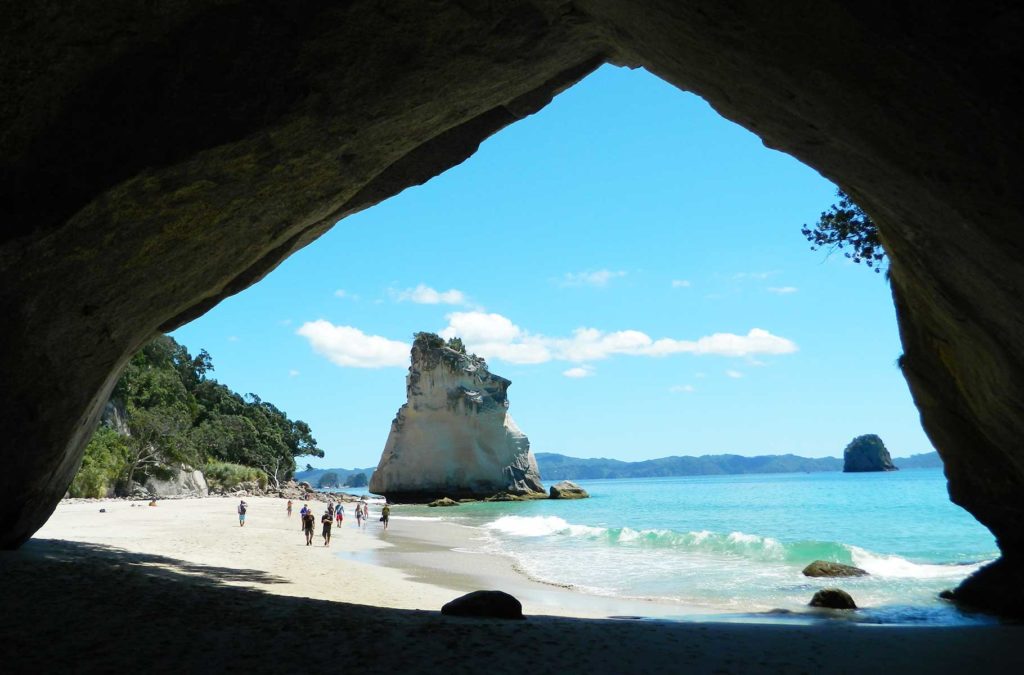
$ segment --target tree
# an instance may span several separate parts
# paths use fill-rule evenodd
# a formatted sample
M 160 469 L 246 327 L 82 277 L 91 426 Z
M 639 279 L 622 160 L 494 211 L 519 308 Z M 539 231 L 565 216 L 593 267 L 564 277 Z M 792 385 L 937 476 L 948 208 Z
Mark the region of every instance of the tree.
M 863 262 L 877 273 L 882 271 L 886 256 L 875 224 L 870 217 L 841 190 L 837 190 L 838 202 L 822 213 L 817 223 L 811 228 L 805 224 L 800 231 L 811 243 L 811 251 L 826 248 L 829 253 L 838 249 L 850 248 L 843 255 L 857 263 Z
M 322 488 L 337 487 L 339 486 L 339 477 L 337 473 L 333 471 L 329 471 L 321 476 L 318 482 L 318 487 Z
M 451 337 L 447 342 L 447 346 L 457 352 L 464 354 L 466 354 L 466 348 L 462 339 L 458 337 Z
M 346 487 L 366 487 L 368 484 L 368 478 L 364 472 L 360 472 L 349 476 L 346 481 Z

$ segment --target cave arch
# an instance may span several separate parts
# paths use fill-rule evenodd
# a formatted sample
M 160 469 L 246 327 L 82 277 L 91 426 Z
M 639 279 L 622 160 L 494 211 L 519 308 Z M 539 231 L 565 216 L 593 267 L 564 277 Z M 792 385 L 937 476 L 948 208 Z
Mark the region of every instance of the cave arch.
M 76 471 L 82 450 L 122 364 L 155 330 L 171 330 L 253 283 L 339 220 L 458 164 L 493 132 L 535 111 L 602 63 L 644 67 L 678 87 L 698 93 L 727 118 L 758 134 L 768 146 L 791 154 L 842 186 L 878 222 L 891 262 L 892 285 L 905 352 L 902 365 L 927 431 L 945 461 L 951 496 L 997 534 L 1004 561 L 963 593 L 963 599 L 992 607 L 1019 597 L 1024 566 L 1024 416 L 1024 314 L 1021 310 L 1024 131 L 1016 104 L 1022 77 L 1019 29 L 1024 13 L 995 2 L 930 4 L 925 8 L 877 7 L 836 0 L 774 7 L 762 3 L 565 1 L 325 3 L 308 0 L 251 4 L 197 0 L 168 9 L 116 2 L 70 12 L 27 4 L 5 8 L 0 75 L 6 94 L 0 109 L 0 182 L 5 226 L 0 239 L 0 307 L 7 323 L 0 334 L 1 432 L 6 470 L 0 477 L 0 546 L 17 547 L 46 520 Z

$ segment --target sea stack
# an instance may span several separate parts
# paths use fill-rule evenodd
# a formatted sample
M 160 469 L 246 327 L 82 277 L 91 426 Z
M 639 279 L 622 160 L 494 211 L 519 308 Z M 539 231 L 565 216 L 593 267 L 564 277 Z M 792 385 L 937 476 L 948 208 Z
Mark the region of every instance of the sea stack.
M 489 372 L 484 359 L 466 353 L 461 341 L 456 338 L 447 342 L 433 333 L 417 333 L 411 351 L 411 363 L 406 380 L 407 402 L 400 407 L 394 420 L 378 466 L 371 479 L 369 488 L 372 493 L 383 495 L 390 501 L 409 502 L 429 502 L 441 497 L 460 498 L 484 498 L 500 492 L 528 496 L 545 497 L 536 461 L 530 449 L 528 439 L 515 424 L 508 412 L 507 390 L 512 382 Z
M 847 446 L 844 451 L 844 472 L 869 472 L 892 471 L 899 470 L 892 462 L 889 452 L 878 435 L 871 434 L 855 437 Z

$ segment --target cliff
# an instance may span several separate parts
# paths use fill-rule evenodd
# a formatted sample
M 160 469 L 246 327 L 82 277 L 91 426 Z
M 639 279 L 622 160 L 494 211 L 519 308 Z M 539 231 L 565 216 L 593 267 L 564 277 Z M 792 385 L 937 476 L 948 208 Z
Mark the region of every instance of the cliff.
M 506 393 L 511 381 L 489 372 L 483 359 L 449 347 L 437 335 L 420 333 L 413 344 L 407 382 L 407 401 L 399 410 L 394 420 L 378 466 L 370 482 L 370 491 L 396 501 L 429 501 L 439 497 L 485 497 L 502 491 L 522 495 L 544 492 L 535 458 L 529 448 L 529 440 L 517 427 L 508 412 L 509 404 Z
M 893 464 L 889 452 L 880 438 L 872 433 L 854 438 L 847 446 L 844 451 L 844 472 L 860 472 L 893 471 L 898 469 Z

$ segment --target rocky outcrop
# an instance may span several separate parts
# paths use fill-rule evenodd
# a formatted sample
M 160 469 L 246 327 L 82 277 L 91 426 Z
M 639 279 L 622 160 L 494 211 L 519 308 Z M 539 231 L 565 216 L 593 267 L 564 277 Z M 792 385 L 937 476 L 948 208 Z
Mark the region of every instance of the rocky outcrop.
M 898 468 L 893 464 L 891 456 L 879 436 L 872 434 L 857 436 L 847 445 L 844 451 L 844 472 L 871 472 L 894 471 Z
M 87 12 L 54 12 L 51 3 L 10 3 L 0 27 L 4 105 L 0 105 L 0 313 L 6 321 L 0 335 L 0 460 L 0 547 L 18 547 L 46 520 L 78 469 L 82 451 L 123 364 L 157 330 L 172 330 L 254 283 L 339 220 L 461 163 L 492 133 L 532 113 L 605 61 L 648 69 L 674 85 L 702 96 L 721 114 L 757 134 L 768 147 L 789 153 L 838 183 L 877 223 L 887 254 L 904 355 L 900 362 L 927 432 L 944 462 L 951 498 L 992 529 L 1009 564 L 1024 569 L 1024 311 L 1024 212 L 1018 178 L 1024 174 L 1024 126 L 1014 94 L 1024 55 L 1017 47 L 1019 11 L 1012 3 L 983 0 L 938 6 L 820 0 L 797 12 L 767 12 L 756 2 L 510 0 L 483 6 L 457 2 L 231 3 L 184 0 L 167 3 L 94 3 Z M 399 264 L 381 253 L 380 265 Z
M 550 499 L 580 499 L 589 497 L 587 491 L 578 485 L 571 481 L 565 480 L 557 483 L 551 486 L 549 492 Z
M 430 507 L 444 507 L 459 506 L 460 502 L 459 502 L 446 497 L 432 501 L 427 505 Z
M 521 603 L 510 594 L 500 591 L 492 591 L 478 590 L 455 599 L 443 605 L 441 611 L 442 615 L 489 618 L 514 619 L 524 619 Z
M 182 467 L 169 470 L 166 479 L 153 476 L 147 477 L 144 486 L 149 495 L 156 498 L 179 497 L 202 497 L 207 495 L 209 491 L 206 479 L 201 471 Z
M 844 564 L 820 560 L 816 560 L 805 567 L 802 572 L 803 576 L 813 577 L 847 577 L 864 576 L 870 573 L 860 568 Z
M 840 589 L 834 588 L 826 588 L 816 592 L 809 603 L 810 606 L 815 607 L 832 609 L 847 610 L 857 609 L 857 606 L 851 596 L 846 592 Z
M 460 498 L 489 496 L 501 491 L 516 494 L 543 493 L 538 468 L 529 447 L 529 440 L 517 427 L 508 412 L 507 390 L 511 381 L 490 373 L 483 359 L 449 348 L 437 335 L 419 333 L 411 349 L 411 363 L 406 380 L 407 401 L 399 410 L 394 420 L 378 466 L 371 479 L 369 489 L 394 501 L 428 502 L 442 496 Z

